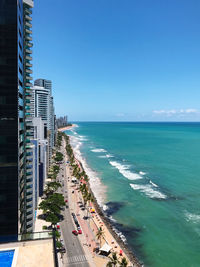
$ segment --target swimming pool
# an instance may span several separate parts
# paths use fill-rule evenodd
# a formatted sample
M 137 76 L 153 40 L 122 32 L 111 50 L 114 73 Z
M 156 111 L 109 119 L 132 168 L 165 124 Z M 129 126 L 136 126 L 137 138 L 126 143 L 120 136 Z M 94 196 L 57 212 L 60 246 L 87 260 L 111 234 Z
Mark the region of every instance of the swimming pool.
M 13 258 L 15 250 L 3 250 L 5 251 L 0 251 L 0 266 L 3 267 L 11 267 L 12 265 Z

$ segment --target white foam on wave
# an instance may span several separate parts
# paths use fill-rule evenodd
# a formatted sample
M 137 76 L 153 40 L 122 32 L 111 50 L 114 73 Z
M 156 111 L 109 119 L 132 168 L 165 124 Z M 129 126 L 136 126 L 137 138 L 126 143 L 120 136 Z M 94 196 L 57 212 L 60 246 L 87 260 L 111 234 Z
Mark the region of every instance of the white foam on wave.
M 129 169 L 130 166 L 128 165 L 124 165 L 119 163 L 115 161 L 109 161 L 110 164 L 114 167 L 118 169 L 119 171 L 124 177 L 129 179 L 130 180 L 135 180 L 142 179 L 142 178 L 139 174 L 131 172 Z
M 108 154 L 106 154 L 107 159 L 108 158 L 111 158 L 115 156 Z
M 80 148 L 82 144 L 82 142 L 80 142 L 80 138 L 76 136 L 70 136 L 70 143 L 72 146 L 74 152 L 75 158 L 81 162 L 83 167 L 89 178 L 90 187 L 91 187 L 93 193 L 96 198 L 98 203 L 101 207 L 104 205 L 105 199 L 106 186 L 101 183 L 101 181 L 96 172 L 91 169 L 88 165 L 80 150 Z
M 91 151 L 95 153 L 108 152 L 104 149 L 92 149 Z
M 154 187 L 158 187 L 158 185 L 157 185 L 150 180 L 150 182 Z
M 114 231 L 120 238 L 124 243 L 127 243 L 126 237 L 121 233 L 123 232 L 120 232 L 117 228 L 113 226 L 112 228 Z
M 141 175 L 145 175 L 146 173 L 142 171 L 140 171 L 139 174 Z
M 89 140 L 85 137 L 87 136 L 83 136 L 79 135 L 78 138 L 82 141 L 86 141 Z
M 109 154 L 105 154 L 107 155 L 101 155 L 97 157 L 102 158 L 108 158 L 115 157 Z
M 103 205 L 102 209 L 103 207 L 103 211 L 105 211 L 109 208 L 108 207 L 107 205 Z
M 200 214 L 198 214 L 190 213 L 186 211 L 185 214 L 186 220 L 194 223 L 200 223 Z
M 157 190 L 156 190 L 150 185 L 149 184 L 145 185 L 134 184 L 130 184 L 131 187 L 135 190 L 139 190 L 141 192 L 145 193 L 145 195 L 151 198 L 166 199 L 167 197 L 166 195 L 162 193 Z

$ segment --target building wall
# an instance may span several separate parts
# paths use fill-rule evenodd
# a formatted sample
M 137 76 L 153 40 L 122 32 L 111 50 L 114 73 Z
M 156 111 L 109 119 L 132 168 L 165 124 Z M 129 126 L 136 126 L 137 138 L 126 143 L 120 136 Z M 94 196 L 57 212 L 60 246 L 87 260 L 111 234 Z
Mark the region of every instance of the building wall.
M 19 197 L 23 198 L 24 194 L 22 185 L 24 178 L 24 106 L 23 99 L 24 95 L 23 84 L 23 6 L 22 1 L 11 0 L 7 1 L 0 1 L 0 147 L 1 145 L 0 154 L 0 227 L 0 242 L 6 239 L 15 239 L 18 233 L 19 223 L 18 219 L 19 215 L 18 211 L 20 210 Z

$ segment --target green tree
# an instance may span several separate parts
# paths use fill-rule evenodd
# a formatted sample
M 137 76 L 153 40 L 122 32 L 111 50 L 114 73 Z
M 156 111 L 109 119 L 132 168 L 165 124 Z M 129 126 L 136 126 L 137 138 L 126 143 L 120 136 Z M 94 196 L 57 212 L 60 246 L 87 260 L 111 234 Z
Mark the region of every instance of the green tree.
M 124 256 L 121 260 L 120 262 L 119 260 L 119 266 L 122 267 L 127 267 L 128 265 L 128 263 L 125 257 Z
M 43 210 L 43 214 L 45 214 L 47 218 L 45 220 L 48 218 L 48 222 L 49 220 L 51 222 L 50 218 L 52 218 L 52 221 L 55 222 L 57 220 L 56 217 L 60 217 L 59 216 L 61 212 L 61 208 L 66 205 L 65 204 L 63 195 L 58 193 L 55 193 L 51 195 L 46 199 L 44 200 L 39 204 L 39 209 L 41 209 Z M 54 215 L 56 216 L 53 216 Z
M 48 211 L 46 214 L 45 220 L 46 222 L 50 222 L 52 226 L 54 226 L 55 228 L 55 226 L 60 220 L 58 214 L 57 215 L 53 212 Z
M 46 195 L 47 196 L 51 195 L 58 190 L 59 187 L 61 187 L 61 184 L 58 182 L 54 181 L 52 182 L 48 182 L 46 185 L 44 192 Z
M 101 227 L 100 227 L 97 232 L 96 235 L 97 238 L 100 242 L 100 247 L 101 245 L 102 237 L 103 239 L 105 235 L 104 232 Z
M 107 257 L 109 258 L 109 261 L 106 266 L 108 267 L 112 267 L 115 266 L 113 267 L 117 266 L 118 260 L 116 252 L 114 252 L 113 251 L 112 256 Z
M 63 160 L 63 154 L 60 152 L 56 152 L 55 161 L 59 161 L 58 162 Z
M 58 174 L 60 169 L 61 168 L 57 165 L 53 165 L 53 167 L 52 168 L 54 173 Z

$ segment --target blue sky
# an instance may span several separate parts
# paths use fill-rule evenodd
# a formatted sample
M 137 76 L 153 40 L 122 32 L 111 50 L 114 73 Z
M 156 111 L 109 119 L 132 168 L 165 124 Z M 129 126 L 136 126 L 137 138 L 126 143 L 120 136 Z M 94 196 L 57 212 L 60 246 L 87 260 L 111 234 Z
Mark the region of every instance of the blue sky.
M 33 13 L 33 36 L 34 40 L 33 57 L 33 63 L 34 79 L 39 78 L 51 79 L 53 83 L 53 91 L 56 113 L 58 115 L 68 115 L 70 121 L 200 121 L 200 18 L 199 14 L 200 6 L 200 0 L 56 0 L 35 1 Z

